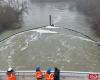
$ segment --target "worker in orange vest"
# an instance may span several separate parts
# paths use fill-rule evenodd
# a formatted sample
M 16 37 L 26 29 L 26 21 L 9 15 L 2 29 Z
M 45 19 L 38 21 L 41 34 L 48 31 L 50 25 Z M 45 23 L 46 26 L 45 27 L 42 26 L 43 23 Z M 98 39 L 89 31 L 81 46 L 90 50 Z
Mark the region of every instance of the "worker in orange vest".
M 35 77 L 36 75 L 37 80 L 42 80 L 43 78 L 43 76 L 42 71 L 41 71 L 39 66 L 36 67 L 36 72 Z
M 54 80 L 54 75 L 55 74 L 51 73 L 51 69 L 52 68 L 48 67 L 47 72 L 45 74 L 45 79 L 48 80 Z
M 8 68 L 7 73 L 7 80 L 16 80 L 16 76 L 13 69 L 12 68 Z

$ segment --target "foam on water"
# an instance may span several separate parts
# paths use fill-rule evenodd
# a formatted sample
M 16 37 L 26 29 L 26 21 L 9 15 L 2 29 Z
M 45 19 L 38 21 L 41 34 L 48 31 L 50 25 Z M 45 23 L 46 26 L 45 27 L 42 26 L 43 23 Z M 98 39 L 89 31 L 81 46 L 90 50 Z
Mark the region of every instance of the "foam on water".
M 62 33 L 64 32 L 60 31 L 64 29 L 59 30 L 61 29 L 60 28 L 58 29 L 52 28 L 54 27 L 49 26 L 49 28 L 36 29 L 34 30 L 27 31 L 17 34 L 10 38 L 4 41 L 3 42 L 0 47 L 0 53 L 1 55 L 0 58 L 3 60 L 4 57 L 5 60 L 4 62 L 7 62 L 8 61 L 8 66 L 13 66 L 13 63 L 15 68 L 16 66 L 16 69 L 32 69 L 33 65 L 37 65 L 37 63 L 43 67 L 43 68 L 49 65 L 51 65 L 58 66 L 64 70 L 82 70 L 81 67 L 88 66 L 89 69 L 95 70 L 97 70 L 93 68 L 96 66 L 97 66 L 98 70 L 99 64 L 98 66 L 96 65 L 94 65 L 98 63 L 98 59 L 96 58 L 98 55 L 98 54 L 100 51 L 95 47 L 94 43 L 95 42 L 91 40 L 81 36 L 71 34 L 67 34 L 67 32 Z M 6 61 L 6 58 L 4 55 L 4 53 L 8 56 L 8 60 Z M 7 40 L 9 42 L 10 39 L 10 43 L 11 44 L 6 44 Z M 51 30 L 49 30 L 50 28 L 51 27 Z M 5 66 L 4 68 L 1 69 L 5 69 Z M 25 63 L 22 62 L 25 61 Z M 6 64 L 7 63 L 3 64 L 6 65 Z M 1 56 L 3 56 L 3 58 L 2 57 Z M 91 60 L 92 58 L 92 62 Z M 56 33 L 58 34 L 55 34 Z M 78 43 L 80 44 L 77 44 Z M 23 66 L 25 67 L 22 67 Z
M 39 34 L 35 35 L 37 36 L 32 37 L 32 41 L 35 40 L 37 40 L 39 36 Z
M 26 48 L 27 50 L 28 45 L 25 45 L 25 46 L 21 48 L 21 51 L 25 50 Z
M 2 51 L 8 48 L 8 46 L 3 46 L 5 47 L 1 47 L 0 50 L 1 51 Z
M 58 28 L 60 27 L 50 26 L 45 27 L 48 28 L 52 28 L 55 29 L 53 28 Z
M 37 30 L 32 30 L 30 31 L 35 31 L 39 33 L 58 33 L 55 31 L 46 30 L 40 29 L 35 29 Z
M 91 40 L 86 38 L 77 36 L 73 36 L 72 39 L 80 39 L 86 41 L 93 42 L 95 42 Z

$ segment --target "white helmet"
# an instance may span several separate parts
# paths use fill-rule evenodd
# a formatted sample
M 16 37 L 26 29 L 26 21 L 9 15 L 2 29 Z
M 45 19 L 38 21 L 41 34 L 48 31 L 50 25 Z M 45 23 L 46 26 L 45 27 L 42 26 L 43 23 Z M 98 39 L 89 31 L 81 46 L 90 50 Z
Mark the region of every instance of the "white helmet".
M 10 67 L 10 69 L 9 67 L 7 71 L 11 71 L 14 70 Z

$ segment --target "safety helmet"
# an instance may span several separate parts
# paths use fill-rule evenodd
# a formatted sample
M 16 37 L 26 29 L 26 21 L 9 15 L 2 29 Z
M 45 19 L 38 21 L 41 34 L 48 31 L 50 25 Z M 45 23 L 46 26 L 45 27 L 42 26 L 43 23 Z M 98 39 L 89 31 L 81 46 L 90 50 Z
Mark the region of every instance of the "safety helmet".
M 7 71 L 9 72 L 13 71 L 13 68 L 10 67 L 10 69 L 9 67 Z
M 47 69 L 48 74 L 49 73 L 51 72 L 51 68 L 49 66 Z
M 38 66 L 36 66 L 36 71 L 39 71 L 40 69 L 40 67 Z

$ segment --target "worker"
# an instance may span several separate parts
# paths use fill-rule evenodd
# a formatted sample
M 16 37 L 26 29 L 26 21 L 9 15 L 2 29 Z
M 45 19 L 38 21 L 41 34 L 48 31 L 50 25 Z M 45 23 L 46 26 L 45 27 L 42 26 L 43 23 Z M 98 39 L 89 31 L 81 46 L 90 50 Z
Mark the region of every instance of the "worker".
M 54 76 L 54 80 L 60 80 L 60 70 L 56 67 L 55 66 Z
M 41 71 L 39 66 L 36 67 L 36 72 L 35 76 L 37 79 L 38 80 L 42 80 L 43 78 L 43 76 L 42 71 Z
M 45 79 L 48 80 L 54 80 L 54 75 L 55 74 L 51 73 L 51 68 L 49 67 L 48 66 L 47 71 L 45 74 Z
M 7 73 L 7 80 L 16 80 L 16 76 L 14 70 L 12 68 L 8 68 Z

